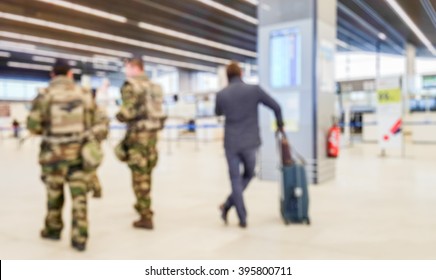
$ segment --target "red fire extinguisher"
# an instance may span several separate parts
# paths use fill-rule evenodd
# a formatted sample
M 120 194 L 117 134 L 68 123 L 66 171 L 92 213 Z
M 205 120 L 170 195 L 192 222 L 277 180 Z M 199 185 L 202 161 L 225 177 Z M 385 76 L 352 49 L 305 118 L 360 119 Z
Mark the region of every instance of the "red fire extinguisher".
M 327 136 L 327 153 L 328 157 L 333 158 L 337 158 L 339 155 L 340 135 L 340 129 L 339 125 L 335 122 L 331 128 L 329 130 Z

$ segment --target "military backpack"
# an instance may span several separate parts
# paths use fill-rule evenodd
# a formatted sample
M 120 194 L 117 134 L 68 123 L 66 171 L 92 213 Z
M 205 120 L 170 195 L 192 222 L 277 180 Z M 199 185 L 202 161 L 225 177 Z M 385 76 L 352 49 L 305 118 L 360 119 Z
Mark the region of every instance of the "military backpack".
M 55 86 L 47 89 L 46 90 L 48 101 L 48 118 L 49 118 L 47 130 L 49 135 L 52 136 L 75 135 L 84 134 L 87 128 L 86 125 L 86 120 L 85 116 L 87 107 L 86 100 L 85 101 L 86 96 L 81 88 L 76 86 L 72 86 L 69 88 Z
M 161 86 L 150 82 L 146 80 L 129 79 L 127 82 L 132 86 L 134 92 L 137 97 L 136 110 L 137 114 L 135 118 L 136 126 L 137 128 L 142 129 L 149 131 L 157 131 L 163 129 L 166 118 L 167 118 L 163 108 L 163 94 Z

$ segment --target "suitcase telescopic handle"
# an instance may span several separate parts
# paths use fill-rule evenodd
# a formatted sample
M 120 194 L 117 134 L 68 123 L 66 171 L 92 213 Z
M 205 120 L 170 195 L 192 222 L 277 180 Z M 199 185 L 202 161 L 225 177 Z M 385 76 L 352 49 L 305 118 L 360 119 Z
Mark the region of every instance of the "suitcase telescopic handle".
M 301 165 L 306 165 L 307 163 L 303 156 L 297 151 L 293 145 L 290 145 L 289 142 L 288 138 L 285 132 L 283 131 L 278 130 L 276 133 L 276 138 L 277 138 L 279 143 L 283 140 L 287 141 L 288 144 L 293 155 L 295 155 L 296 158 Z M 279 146 L 280 148 L 280 145 Z

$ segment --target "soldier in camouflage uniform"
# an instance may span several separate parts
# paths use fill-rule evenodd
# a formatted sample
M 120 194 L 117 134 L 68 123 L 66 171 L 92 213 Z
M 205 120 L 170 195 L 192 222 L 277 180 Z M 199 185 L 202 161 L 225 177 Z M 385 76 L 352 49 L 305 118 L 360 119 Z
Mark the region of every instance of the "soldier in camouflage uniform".
M 95 109 L 91 93 L 75 85 L 71 69 L 66 61 L 57 61 L 53 69 L 51 81 L 48 88 L 41 90 L 33 102 L 30 114 L 27 123 L 27 127 L 30 132 L 42 136 L 41 149 L 39 157 L 39 161 L 42 167 L 42 181 L 46 184 L 48 198 L 47 203 L 48 211 L 45 221 L 45 226 L 41 233 L 42 238 L 54 240 L 59 240 L 63 228 L 62 211 L 64 200 L 64 183 L 68 183 L 72 198 L 72 247 L 80 251 L 85 250 L 88 233 L 87 210 L 87 177 L 83 169 L 82 147 L 86 137 L 88 129 L 93 125 L 92 121 L 95 117 Z
M 140 219 L 132 224 L 136 228 L 153 229 L 151 202 L 152 172 L 158 161 L 158 154 L 156 146 L 157 142 L 157 131 L 162 129 L 165 118 L 162 109 L 163 98 L 161 89 L 158 85 L 151 83 L 144 73 L 144 68 L 142 60 L 138 59 L 132 59 L 126 63 L 126 72 L 127 80 L 121 89 L 122 101 L 123 101 L 119 112 L 116 116 L 119 121 L 127 124 L 127 130 L 126 135 L 122 142 L 117 146 L 115 151 L 118 158 L 127 163 L 132 173 L 132 182 L 136 200 L 134 207 L 140 215 Z
M 101 142 L 107 139 L 109 131 L 109 119 L 105 110 L 101 107 L 95 104 L 96 108 L 96 118 L 94 121 L 94 126 L 92 127 L 92 131 L 95 138 L 101 146 Z M 102 189 L 100 181 L 97 174 L 97 169 L 96 169 L 89 172 L 89 182 L 88 189 L 93 192 L 93 198 L 101 198 L 102 194 Z M 94 101 L 95 102 L 97 90 L 93 89 L 92 93 Z

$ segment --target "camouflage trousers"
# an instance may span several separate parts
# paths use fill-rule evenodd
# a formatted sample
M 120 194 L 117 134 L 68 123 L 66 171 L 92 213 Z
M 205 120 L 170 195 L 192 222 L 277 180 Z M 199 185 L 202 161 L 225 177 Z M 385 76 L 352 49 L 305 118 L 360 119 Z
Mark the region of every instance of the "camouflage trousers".
M 50 235 L 60 235 L 63 228 L 62 213 L 64 202 L 64 184 L 67 183 L 69 187 L 72 198 L 72 230 L 71 235 L 72 241 L 81 244 L 86 243 L 88 235 L 87 208 L 87 190 L 88 184 L 86 175 L 81 169 L 81 164 L 75 163 L 65 163 L 53 165 L 42 165 L 42 179 L 46 186 L 47 190 L 47 206 L 48 210 L 45 222 L 45 227 L 43 231 Z
M 97 173 L 97 171 L 95 170 L 88 174 L 88 190 L 91 192 L 100 192 L 102 191 L 102 187 L 99 179 Z
M 126 143 L 128 158 L 127 162 L 132 174 L 132 182 L 133 188 L 136 198 L 136 202 L 134 207 L 140 215 L 149 218 L 153 217 L 153 213 L 151 209 L 151 200 L 152 172 L 158 161 L 158 155 L 156 147 L 157 141 L 157 134 L 150 132 L 136 132 L 134 133 L 130 133 L 126 138 Z

